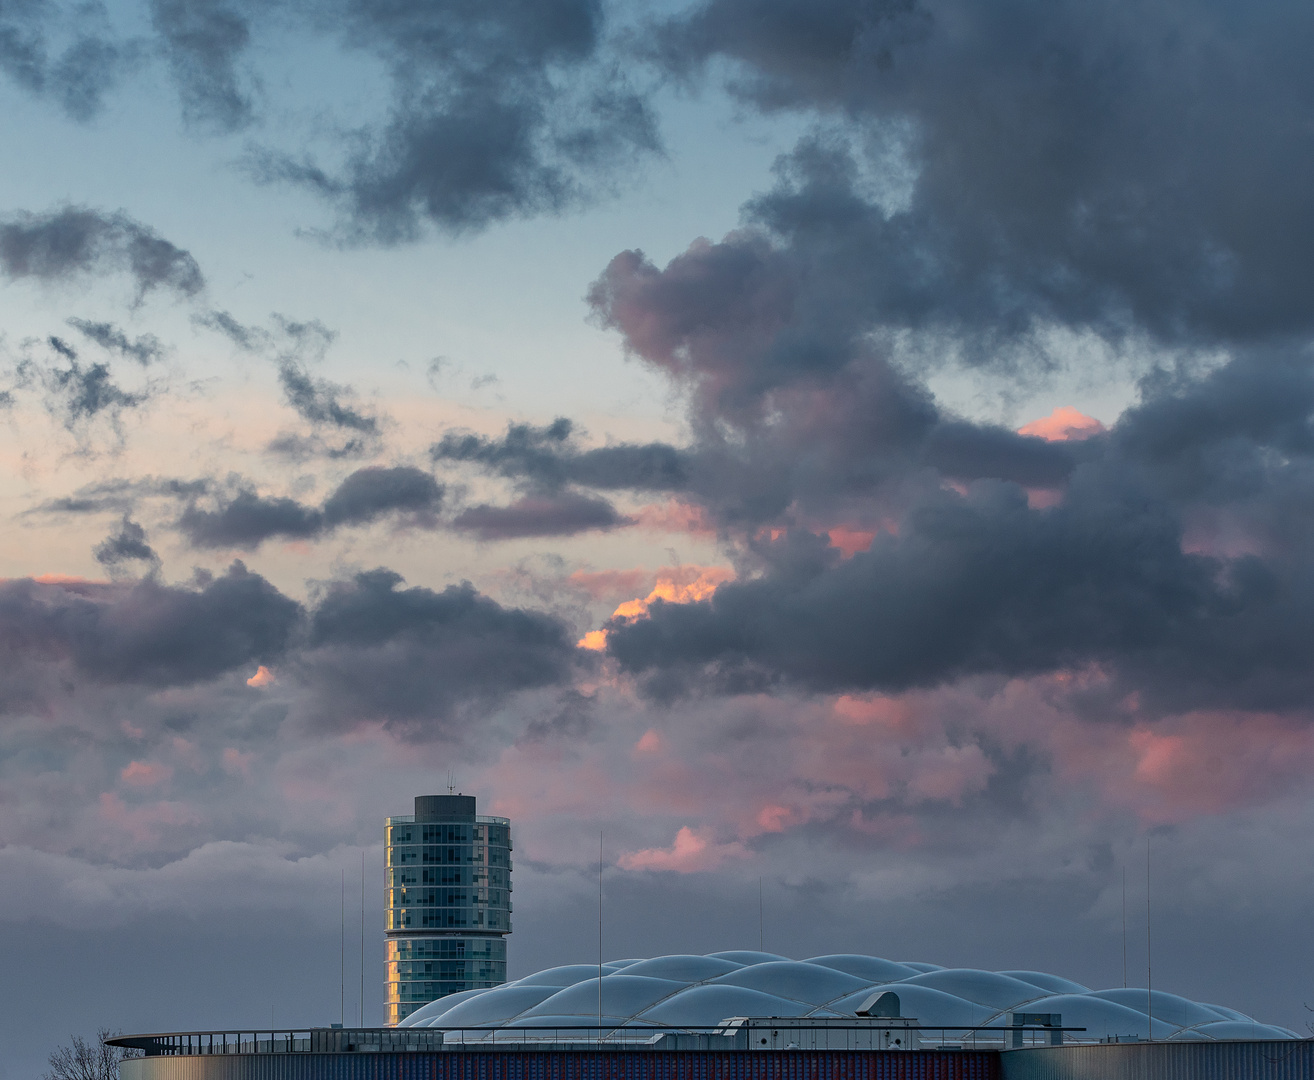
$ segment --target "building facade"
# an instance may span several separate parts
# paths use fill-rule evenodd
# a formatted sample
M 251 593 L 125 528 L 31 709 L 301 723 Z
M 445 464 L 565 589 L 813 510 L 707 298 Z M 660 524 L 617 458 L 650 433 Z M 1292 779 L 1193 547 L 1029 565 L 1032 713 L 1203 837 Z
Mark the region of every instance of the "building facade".
M 386 863 L 385 902 L 386 923 L 386 1016 L 388 1025 L 396 1025 L 429 1002 L 458 992 L 496 987 L 506 982 L 506 936 L 511 930 L 511 857 L 510 822 L 506 818 L 477 815 L 475 797 L 460 795 L 416 796 L 413 815 L 388 818 L 385 827 Z

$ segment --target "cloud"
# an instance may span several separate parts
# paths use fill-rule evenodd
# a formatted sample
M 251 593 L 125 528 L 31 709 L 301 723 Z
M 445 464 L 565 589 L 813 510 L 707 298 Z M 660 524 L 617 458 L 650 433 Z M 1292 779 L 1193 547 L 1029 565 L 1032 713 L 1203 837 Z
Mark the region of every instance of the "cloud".
M 688 826 L 679 828 L 670 849 L 652 848 L 623 854 L 618 860 L 618 865 L 624 869 L 634 871 L 652 870 L 688 873 L 710 870 L 729 859 L 746 858 L 750 852 L 739 842 L 716 843 L 704 829 L 696 831 Z
M 393 513 L 404 523 L 434 528 L 445 490 L 429 474 L 409 466 L 384 467 L 372 466 L 350 473 L 317 509 L 286 497 L 265 497 L 248 488 L 216 499 L 216 509 L 205 509 L 193 502 L 184 509 L 176 524 L 194 546 L 205 548 L 233 548 L 254 549 L 267 539 L 280 536 L 290 539 L 312 539 L 347 525 L 365 525 Z
M 265 540 L 277 536 L 293 539 L 303 539 L 317 536 L 325 527 L 322 512 L 286 497 L 264 497 L 250 490 L 244 490 L 231 497 L 220 501 L 217 510 L 207 510 L 194 505 L 186 506 L 176 524 L 193 546 L 204 548 L 234 548 L 253 549 Z
M 238 60 L 250 42 L 251 32 L 247 18 L 239 6 L 219 0 L 151 0 L 150 9 L 152 23 L 163 47 L 181 98 L 183 117 L 189 123 L 224 133 L 240 130 L 252 121 L 255 112 L 250 90 L 243 86 L 237 67 Z
M 189 480 L 177 478 L 147 476 L 134 479 L 114 479 L 94 482 L 78 488 L 73 495 L 49 500 L 26 512 L 30 514 L 44 513 L 81 515 L 101 513 L 108 510 L 121 513 L 131 511 L 138 501 L 145 498 L 194 499 L 210 491 L 214 484 L 208 479 Z
M 96 417 L 106 415 L 114 425 L 126 410 L 137 408 L 150 399 L 150 389 L 134 392 L 126 391 L 114 382 L 110 368 L 105 363 L 81 364 L 76 351 L 60 338 L 52 336 L 46 340 L 52 351 L 67 362 L 67 367 L 52 366 L 41 371 L 41 377 L 48 394 L 51 411 L 61 416 L 68 431 L 74 431 Z
M 611 618 L 626 620 L 646 616 L 654 602 L 682 604 L 701 601 L 710 598 L 721 584 L 734 578 L 734 571 L 728 567 L 684 565 L 664 568 L 656 572 L 654 585 L 646 596 L 626 601 L 615 608 Z M 605 649 L 607 633 L 603 631 L 589 631 L 578 643 L 582 648 L 598 651 Z M 599 576 L 573 574 L 571 578 L 572 583 L 592 584 Z
M 592 200 L 610 177 L 659 148 L 654 120 L 642 96 L 631 89 L 606 48 L 605 7 L 582 0 L 554 0 L 532 7 L 459 4 L 434 11 L 353 5 L 335 26 L 345 47 L 367 53 L 385 66 L 392 88 L 386 119 L 355 131 L 344 161 L 324 166 L 309 156 L 266 150 L 251 155 L 250 168 L 258 180 L 297 183 L 341 207 L 347 237 L 391 244 L 413 240 L 429 227 L 456 233 L 478 230 L 493 221 L 559 211 Z
M 125 514 L 117 531 L 95 546 L 93 552 L 98 563 L 112 570 L 128 563 L 142 561 L 154 567 L 159 565 L 160 559 L 148 543 L 144 528 Z
M 144 367 L 164 357 L 165 348 L 156 336 L 148 333 L 130 340 L 120 328 L 108 322 L 97 322 L 71 317 L 67 322 L 86 337 L 106 350 L 134 359 Z
M 652 603 L 644 617 L 608 623 L 607 650 L 635 673 L 665 672 L 677 681 L 656 685 L 769 686 L 781 679 L 815 689 L 901 688 L 938 685 L 973 674 L 1020 675 L 1094 662 L 1111 663 L 1135 685 L 1182 702 L 1210 694 L 1241 704 L 1268 699 L 1294 705 L 1312 690 L 1304 675 L 1306 619 L 1297 606 L 1306 588 L 1303 568 L 1277 583 L 1274 568 L 1243 561 L 1229 573 L 1216 561 L 1183 552 L 1177 523 L 1165 507 L 1153 514 L 1139 501 L 1101 490 L 1093 483 L 1072 489 L 1062 506 L 1033 511 L 1020 491 L 993 484 L 975 485 L 965 498 L 949 494 L 909 515 L 897 536 L 879 535 L 868 551 L 838 562 L 812 534 L 788 535 L 763 549 L 768 572 L 752 580 L 722 584 L 708 600 L 688 604 Z M 1268 652 L 1276 636 L 1284 640 L 1282 661 Z
M 631 519 L 620 514 L 605 500 L 570 491 L 546 495 L 526 495 L 505 506 L 477 505 L 461 511 L 451 522 L 451 527 L 457 530 L 474 533 L 478 539 L 487 541 L 539 536 L 566 536 L 594 530 L 606 531 L 633 523 Z
M 852 273 L 843 302 L 862 306 L 871 322 L 919 329 L 931 325 L 969 329 L 997 341 L 1047 320 L 1115 335 L 1137 326 L 1165 341 L 1252 341 L 1314 329 L 1300 286 L 1314 268 L 1309 249 L 1297 241 L 1314 213 L 1304 195 L 1314 177 L 1314 152 L 1291 138 L 1314 99 L 1292 42 L 1310 40 L 1314 14 L 1252 7 L 1238 18 L 1229 6 L 1206 1 L 1152 12 L 1064 0 L 1038 11 L 1020 1 L 980 8 L 966 2 L 870 4 L 840 0 L 804 10 L 790 3 L 706 0 L 658 23 L 653 52 L 673 71 L 692 72 L 711 62 L 726 64 L 730 87 L 750 108 L 802 110 L 844 135 L 805 138 L 782 165 L 779 187 L 753 203 L 749 215 L 804 257 L 845 263 Z M 1269 193 L 1260 212 L 1247 212 L 1246 190 Z M 1269 57 L 1260 72 L 1252 58 Z
M 166 764 L 155 762 L 143 762 L 134 760 L 124 767 L 120 775 L 121 780 L 129 786 L 143 788 L 154 787 L 168 781 L 172 777 L 173 769 Z
M 487 709 L 520 691 L 556 686 L 568 681 L 578 659 L 565 624 L 546 614 L 501 606 L 465 583 L 437 591 L 422 587 L 401 588 L 401 575 L 380 568 L 331 585 L 312 613 L 307 644 L 284 670 L 292 670 L 310 696 L 303 706 L 305 723 L 320 729 L 379 722 L 412 737 L 461 738 L 459 719 L 473 707 Z
M 378 433 L 378 419 L 343 404 L 340 399 L 349 390 L 326 380 L 312 378 L 305 369 L 291 362 L 283 362 L 279 369 L 279 379 L 288 404 L 304 419 L 310 423 L 358 432 L 372 437 Z
M 1033 436 L 1052 441 L 1082 440 L 1104 432 L 1106 428 L 1099 420 L 1085 415 L 1071 406 L 1059 406 L 1049 416 L 1029 422 L 1018 429 L 1018 435 Z
M 221 310 L 211 310 L 192 315 L 192 322 L 196 325 L 221 333 L 240 349 L 250 352 L 255 352 L 266 346 L 270 339 L 268 333 L 260 328 L 248 326 L 242 323 L 229 312 Z
M 60 583 L 43 585 L 26 578 L 0 583 L 0 638 L 13 663 L 63 659 L 78 676 L 94 683 L 181 686 L 217 677 L 233 669 L 281 656 L 301 618 L 301 607 L 237 561 L 225 573 L 194 587 L 170 586 L 148 578 L 129 584 Z
M 528 480 L 541 490 L 554 490 L 571 483 L 607 490 L 680 490 L 688 485 L 686 456 L 678 449 L 663 443 L 627 444 L 587 449 L 579 447 L 574 423 L 565 417 L 541 427 L 523 424 L 510 424 L 505 435 L 498 440 L 463 431 L 449 431 L 429 449 L 432 461 L 473 464 L 508 478 Z
M 325 523 L 328 527 L 367 523 L 389 512 L 407 513 L 414 520 L 433 521 L 433 513 L 439 508 L 444 491 L 429 473 L 407 466 L 389 467 L 366 467 L 350 474 L 324 502 L 322 510 Z
M 277 366 L 278 380 L 288 405 L 315 429 L 310 436 L 287 432 L 276 437 L 267 448 L 272 452 L 296 460 L 322 455 L 334 458 L 360 455 L 377 443 L 381 425 L 379 417 L 345 403 L 353 394 L 353 388 L 312 376 L 308 365 L 322 360 L 338 334 L 317 319 L 293 320 L 274 312 L 271 329 L 244 324 L 225 310 L 212 310 L 193 316 L 193 324 L 220 333 L 241 351 L 269 357 Z M 349 435 L 345 442 L 332 444 L 320 432 Z
M 113 40 L 103 3 L 80 3 L 74 12 L 59 12 L 75 24 L 77 33 L 53 56 L 51 47 L 57 4 L 14 4 L 0 14 L 0 70 L 27 92 L 55 100 L 73 120 L 88 121 L 101 111 L 104 96 L 140 51 L 137 42 Z
M 121 211 L 110 213 L 72 205 L 39 214 L 24 211 L 0 221 L 0 272 L 12 280 L 30 278 L 49 283 L 94 273 L 127 272 L 135 282 L 138 303 L 152 290 L 168 289 L 187 299 L 200 293 L 206 283 L 193 256 Z

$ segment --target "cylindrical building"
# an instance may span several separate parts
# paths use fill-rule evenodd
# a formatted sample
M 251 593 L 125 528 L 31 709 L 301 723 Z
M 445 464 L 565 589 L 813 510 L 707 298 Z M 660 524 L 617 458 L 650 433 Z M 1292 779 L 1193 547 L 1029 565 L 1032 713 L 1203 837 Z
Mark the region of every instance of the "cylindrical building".
M 416 796 L 414 815 L 386 819 L 386 1023 L 395 1025 L 428 1002 L 453 993 L 502 985 L 506 980 L 506 935 L 511 931 L 511 862 L 510 821 L 504 817 L 476 816 L 476 798 L 462 795 Z

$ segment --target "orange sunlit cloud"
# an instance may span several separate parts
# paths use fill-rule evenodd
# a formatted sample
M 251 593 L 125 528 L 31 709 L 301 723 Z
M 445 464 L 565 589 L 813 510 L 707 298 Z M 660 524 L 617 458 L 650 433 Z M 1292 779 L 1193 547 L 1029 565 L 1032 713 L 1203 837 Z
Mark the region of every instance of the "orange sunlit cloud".
M 1018 429 L 1019 434 L 1037 437 L 1050 441 L 1077 441 L 1089 438 L 1105 431 L 1105 425 L 1097 419 L 1086 415 L 1072 406 L 1059 406 L 1050 415 L 1030 422 Z
M 614 610 L 612 618 L 639 618 L 646 615 L 652 603 L 659 601 L 682 604 L 697 602 L 709 598 L 719 585 L 734 578 L 734 571 L 729 567 L 687 565 L 665 568 L 657 572 L 655 585 L 646 596 L 622 603 Z M 596 630 L 586 633 L 577 643 L 578 647 L 598 651 L 606 648 L 606 630 Z
M 255 674 L 246 680 L 247 685 L 254 688 L 262 688 L 271 684 L 275 681 L 275 677 L 269 669 L 263 665 L 259 665 Z
M 636 618 L 647 613 L 651 604 L 658 600 L 681 604 L 698 602 L 710 598 L 718 586 L 734 577 L 734 571 L 727 567 L 703 567 L 690 565 L 665 569 L 658 572 L 656 584 L 646 597 L 625 602 L 616 608 L 613 617 Z

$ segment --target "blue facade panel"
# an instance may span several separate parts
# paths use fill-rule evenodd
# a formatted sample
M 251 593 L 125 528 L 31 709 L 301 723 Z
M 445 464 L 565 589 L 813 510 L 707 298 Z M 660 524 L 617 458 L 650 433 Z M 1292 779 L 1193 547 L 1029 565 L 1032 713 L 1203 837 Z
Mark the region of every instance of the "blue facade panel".
M 1079 1045 L 1011 1051 L 1001 1054 L 1002 1080 L 1311 1080 L 1314 1076 L 1314 1040 L 1283 1041 L 1171 1042 Z
M 1001 1080 L 998 1054 L 990 1051 L 732 1051 L 728 1052 L 560 1051 L 517 1051 L 508 1052 L 231 1054 L 160 1056 L 125 1060 L 120 1066 L 121 1080 Z

